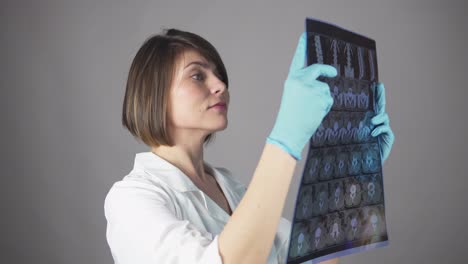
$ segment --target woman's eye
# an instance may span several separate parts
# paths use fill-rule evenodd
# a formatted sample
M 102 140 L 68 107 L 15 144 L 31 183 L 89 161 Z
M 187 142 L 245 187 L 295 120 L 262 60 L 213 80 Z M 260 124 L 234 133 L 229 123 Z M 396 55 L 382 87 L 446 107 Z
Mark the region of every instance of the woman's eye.
M 203 76 L 204 78 L 203 74 L 199 73 L 195 73 L 197 74 L 192 75 L 192 78 L 199 81 L 203 80 Z

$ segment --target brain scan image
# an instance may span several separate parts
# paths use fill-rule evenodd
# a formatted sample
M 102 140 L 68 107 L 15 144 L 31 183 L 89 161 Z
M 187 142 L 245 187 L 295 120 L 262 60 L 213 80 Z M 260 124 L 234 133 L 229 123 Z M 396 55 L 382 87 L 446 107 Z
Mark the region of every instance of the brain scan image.
M 348 241 L 352 241 L 357 240 L 361 238 L 362 226 L 361 214 L 360 209 L 356 209 L 354 210 L 350 210 L 346 211 L 345 222 L 346 240 Z
M 349 154 L 348 165 L 347 163 L 348 170 L 348 174 L 351 175 L 358 175 L 361 173 L 361 169 L 362 157 L 361 148 L 358 146 L 352 148 Z
M 356 179 L 352 178 L 349 178 L 345 179 L 345 186 L 346 190 L 345 195 L 345 204 L 346 208 L 349 208 L 359 206 L 361 202 L 361 186 L 359 182 Z
M 358 179 L 360 180 L 362 187 L 363 185 L 363 190 L 362 194 L 363 201 L 362 205 L 366 205 L 377 204 L 382 202 L 382 197 L 381 178 L 380 174 L 372 174 L 374 175 L 363 176 Z
M 372 173 L 377 172 L 380 168 L 380 159 L 379 157 L 380 153 L 378 148 L 376 144 L 373 144 L 363 148 L 363 154 L 362 169 L 363 173 Z
M 314 202 L 313 215 L 322 215 L 328 212 L 328 196 L 329 198 L 328 191 L 328 186 L 327 182 L 322 184 L 318 184 L 314 186 Z
M 344 197 L 345 193 L 344 191 L 343 182 L 340 180 L 337 181 L 329 182 L 329 203 L 328 201 L 329 207 L 329 211 L 333 211 L 342 210 L 344 207 Z
M 386 227 L 383 213 L 382 206 L 370 206 L 362 208 L 363 215 L 365 220 L 363 221 L 364 226 L 363 235 L 365 238 L 378 241 L 382 235 L 386 235 Z
M 334 170 L 335 172 L 334 174 L 335 178 L 341 178 L 347 176 L 348 167 L 347 169 L 349 157 L 347 151 L 339 151 L 338 153 L 337 151 L 337 156 L 335 162 L 335 166 Z
M 332 179 L 333 175 L 334 168 L 335 164 L 335 152 L 334 154 L 332 150 L 331 151 L 327 151 L 322 160 L 321 168 L 319 178 L 319 180 L 323 181 Z
M 321 164 L 322 162 L 319 154 L 316 155 L 312 156 L 308 159 L 306 166 L 306 172 L 308 172 L 304 175 L 303 180 L 305 184 L 317 182 L 319 177 L 319 175 L 321 168 Z
M 311 237 L 309 231 L 309 226 L 307 222 L 301 222 L 296 224 L 295 224 L 291 233 L 292 237 L 290 244 L 290 250 L 289 250 L 291 257 L 298 257 L 306 255 L 310 253 L 311 251 L 312 246 L 310 242 L 311 242 Z
M 306 185 L 301 188 L 301 192 L 300 197 L 301 197 L 300 204 L 300 210 L 296 210 L 296 219 L 308 219 L 311 217 L 313 208 L 313 189 L 311 185 Z
M 343 243 L 344 240 L 346 235 L 345 233 L 344 226 L 344 213 L 340 212 L 339 213 L 337 212 L 338 213 L 329 214 L 327 217 L 327 230 L 328 240 L 327 246 L 335 245 Z
M 327 234 L 326 223 L 324 219 L 325 218 L 315 218 L 311 223 L 310 227 L 311 233 L 311 238 L 312 250 L 315 251 L 321 250 L 323 247 L 327 245 Z

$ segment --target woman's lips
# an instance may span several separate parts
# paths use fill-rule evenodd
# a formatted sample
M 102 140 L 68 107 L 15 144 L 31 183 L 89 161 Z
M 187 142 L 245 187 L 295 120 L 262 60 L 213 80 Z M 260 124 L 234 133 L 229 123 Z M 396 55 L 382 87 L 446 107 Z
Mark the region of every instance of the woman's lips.
M 227 108 L 225 104 L 217 104 L 209 108 L 221 110 L 226 110 Z

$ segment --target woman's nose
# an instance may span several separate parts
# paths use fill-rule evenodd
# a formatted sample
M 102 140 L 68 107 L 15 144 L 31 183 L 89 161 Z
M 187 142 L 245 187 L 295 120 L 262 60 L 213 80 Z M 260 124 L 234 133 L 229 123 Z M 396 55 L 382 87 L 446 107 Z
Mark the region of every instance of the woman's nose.
M 222 93 L 220 94 L 224 93 L 227 88 L 225 83 L 219 79 L 215 77 L 215 80 L 213 85 L 214 89 L 214 93 Z

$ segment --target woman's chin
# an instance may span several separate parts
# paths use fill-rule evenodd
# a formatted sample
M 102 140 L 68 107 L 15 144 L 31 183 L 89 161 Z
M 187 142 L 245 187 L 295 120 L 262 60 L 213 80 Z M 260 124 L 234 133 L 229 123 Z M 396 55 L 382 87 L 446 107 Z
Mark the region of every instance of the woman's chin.
M 224 130 L 227 128 L 228 124 L 227 120 L 223 123 L 218 125 L 217 127 L 213 128 L 214 131 L 212 132 L 216 132 Z

